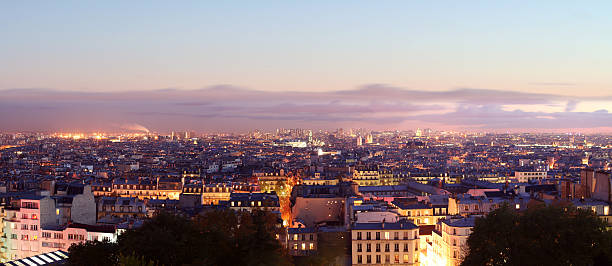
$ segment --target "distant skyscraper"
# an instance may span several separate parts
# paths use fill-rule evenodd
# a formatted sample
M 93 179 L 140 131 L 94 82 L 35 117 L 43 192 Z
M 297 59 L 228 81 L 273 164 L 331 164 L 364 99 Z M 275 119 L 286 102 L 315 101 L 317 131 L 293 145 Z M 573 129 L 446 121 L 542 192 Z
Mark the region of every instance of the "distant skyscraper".
M 357 146 L 359 146 L 363 145 L 363 140 L 361 136 L 358 136 L 357 139 Z
M 416 132 L 415 130 L 415 135 L 416 137 L 420 137 L 422 136 L 422 132 L 420 128 L 417 128 Z
M 373 142 L 373 138 L 372 134 L 368 134 L 366 137 L 366 144 L 372 144 Z

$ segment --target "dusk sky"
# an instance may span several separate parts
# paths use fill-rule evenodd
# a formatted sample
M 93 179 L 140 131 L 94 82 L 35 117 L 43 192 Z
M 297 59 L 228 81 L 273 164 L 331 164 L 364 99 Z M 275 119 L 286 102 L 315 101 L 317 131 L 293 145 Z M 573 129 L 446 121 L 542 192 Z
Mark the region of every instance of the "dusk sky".
M 0 5 L 0 130 L 97 131 L 127 129 L 140 125 L 155 131 L 188 130 L 216 132 L 285 127 L 321 128 L 356 127 L 399 130 L 429 127 L 439 129 L 493 131 L 551 131 L 612 132 L 612 1 L 401 1 L 229 1 L 182 1 L 178 3 L 150 1 L 8 1 Z

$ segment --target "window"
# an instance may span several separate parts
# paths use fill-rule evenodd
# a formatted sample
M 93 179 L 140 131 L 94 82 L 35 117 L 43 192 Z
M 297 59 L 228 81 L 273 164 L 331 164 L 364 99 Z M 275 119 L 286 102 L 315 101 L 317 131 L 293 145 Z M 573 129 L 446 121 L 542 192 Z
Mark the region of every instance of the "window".
M 361 240 L 362 238 L 362 232 L 357 232 L 357 240 Z
M 17 234 L 11 234 L 11 239 L 17 239 Z
M 372 255 L 367 255 L 366 257 L 366 261 L 369 265 L 370 264 L 372 263 L 371 256 Z
M 453 258 L 457 258 L 457 251 L 453 251 Z
M 376 255 L 376 263 L 381 263 L 381 255 Z
M 362 244 L 360 243 L 358 244 L 357 245 L 357 252 L 362 252 Z
M 403 262 L 406 263 L 409 261 L 410 261 L 409 256 L 408 254 L 404 254 L 403 257 Z
M 399 238 L 399 232 L 394 232 L 394 240 L 398 240 Z
M 457 234 L 456 231 L 456 229 L 453 229 L 453 233 L 451 234 L 456 235 Z
M 376 246 L 376 252 L 380 252 L 380 244 L 377 243 Z
M 394 254 L 394 259 L 395 263 L 399 263 L 400 261 L 399 260 L 399 256 L 397 253 L 395 256 Z
M 367 232 L 366 235 L 367 233 L 366 238 L 367 240 L 371 240 L 371 232 Z
M 455 246 L 457 245 L 456 240 L 457 239 L 453 239 L 452 241 L 452 245 Z
M 294 234 L 293 236 L 293 240 L 296 241 L 298 240 L 298 234 Z
M 59 233 L 54 233 L 54 239 L 63 239 L 63 234 Z
M 39 230 L 38 229 L 38 225 L 30 225 L 30 230 L 35 231 Z
M 314 244 L 312 243 L 309 244 L 309 249 L 312 250 L 314 249 Z
M 391 256 L 387 254 L 386 256 L 385 254 L 385 259 L 384 263 L 390 263 L 391 262 L 390 257 Z
M 294 244 L 293 247 L 294 250 L 297 250 L 298 248 L 298 244 Z
M 314 240 L 314 234 L 310 234 L 309 237 L 309 238 L 311 241 Z
M 395 244 L 394 245 L 394 250 L 395 252 L 399 252 L 399 244 L 397 243 Z
M 469 205 L 465 205 L 464 209 L 466 210 L 464 211 L 469 211 Z
M 391 244 L 387 243 L 385 245 L 385 252 L 390 252 L 390 245 Z
M 376 232 L 376 240 L 380 240 L 380 232 Z
M 28 230 L 28 225 L 26 224 L 22 224 L 21 226 L 21 230 Z
M 384 236 L 385 234 L 385 239 L 388 240 L 390 239 L 390 233 L 389 232 L 385 232 Z
M 362 255 L 358 255 L 357 258 L 357 263 L 360 264 L 363 262 L 362 257 Z
M 369 244 L 366 244 L 366 252 L 371 252 L 371 244 L 367 243 Z
M 303 243 L 301 245 L 302 250 L 306 250 L 306 245 L 307 244 Z
M 49 232 L 42 232 L 42 237 L 45 238 L 51 238 L 51 233 Z
M 404 243 L 404 247 L 403 251 L 406 252 L 408 251 L 408 244 L 406 243 Z

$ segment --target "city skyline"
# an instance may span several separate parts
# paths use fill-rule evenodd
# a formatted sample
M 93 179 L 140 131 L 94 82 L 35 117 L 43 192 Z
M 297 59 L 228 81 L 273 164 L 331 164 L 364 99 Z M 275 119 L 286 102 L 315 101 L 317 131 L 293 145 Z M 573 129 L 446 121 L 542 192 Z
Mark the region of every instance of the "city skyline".
M 134 125 L 158 132 L 169 132 L 175 130 L 194 130 L 200 132 L 246 132 L 254 129 L 297 128 L 327 129 L 344 128 L 369 128 L 375 130 L 409 130 L 419 128 L 430 128 L 441 130 L 484 132 L 549 132 L 610 133 L 612 116 L 605 107 L 612 102 L 610 97 L 574 97 L 557 94 L 529 93 L 466 88 L 444 91 L 428 91 L 410 90 L 379 84 L 373 84 L 352 90 L 317 92 L 282 92 L 260 91 L 226 85 L 214 86 L 198 90 L 167 89 L 147 91 L 96 92 L 60 91 L 40 89 L 19 89 L 2 91 L 0 110 L 1 129 L 8 131 L 111 132 L 134 129 Z

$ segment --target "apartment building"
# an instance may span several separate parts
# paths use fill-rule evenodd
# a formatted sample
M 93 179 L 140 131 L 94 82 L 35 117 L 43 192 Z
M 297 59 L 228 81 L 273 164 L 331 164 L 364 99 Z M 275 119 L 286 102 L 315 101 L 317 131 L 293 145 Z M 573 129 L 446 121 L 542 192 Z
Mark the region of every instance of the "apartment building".
M 514 178 L 516 178 L 519 182 L 524 183 L 528 182 L 532 180 L 537 180 L 546 179 L 547 177 L 547 172 L 545 171 L 516 171 L 514 174 Z
M 360 186 L 376 186 L 381 185 L 380 175 L 378 166 L 357 166 L 353 172 L 352 181 L 356 183 Z
M 420 259 L 422 265 L 441 266 L 459 266 L 466 253 L 467 249 L 467 240 L 473 229 L 475 220 L 475 217 L 468 217 L 464 218 L 452 218 L 441 221 L 437 224 L 435 229 L 432 233 L 430 242 L 424 241 L 420 242 L 426 244 L 427 246 L 421 249 Z
M 461 194 L 449 198 L 448 207 L 448 215 L 455 215 L 467 216 L 472 215 L 485 215 L 494 210 L 500 207 L 505 203 L 518 210 L 522 210 L 526 209 L 529 198 L 513 197 L 499 197 L 477 196 L 472 196 L 468 194 Z
M 114 229 L 102 228 L 95 227 L 96 217 L 96 206 L 89 186 L 85 186 L 80 194 L 64 195 L 60 196 L 26 195 L 18 199 L 13 199 L 10 204 L 4 207 L 4 217 L 2 225 L 2 252 L 7 260 L 13 260 L 57 250 L 67 250 L 72 244 L 94 239 L 116 241 L 116 234 Z
M 352 265 L 375 264 L 385 264 L 418 265 L 419 261 L 418 255 L 419 229 L 416 225 L 408 221 L 403 220 L 395 223 L 355 223 L 352 228 L 351 233 L 352 259 Z
M 295 256 L 307 256 L 316 254 L 317 250 L 317 233 L 315 228 L 310 227 L 308 228 L 288 228 L 287 241 L 287 247 L 290 255 Z
M 436 206 L 430 203 L 416 202 L 411 202 L 399 199 L 397 199 L 391 202 L 392 205 L 397 208 L 396 210 L 400 216 L 402 216 L 408 219 L 418 226 L 425 225 L 435 225 L 438 221 L 447 217 L 448 213 L 448 208 L 446 205 Z

